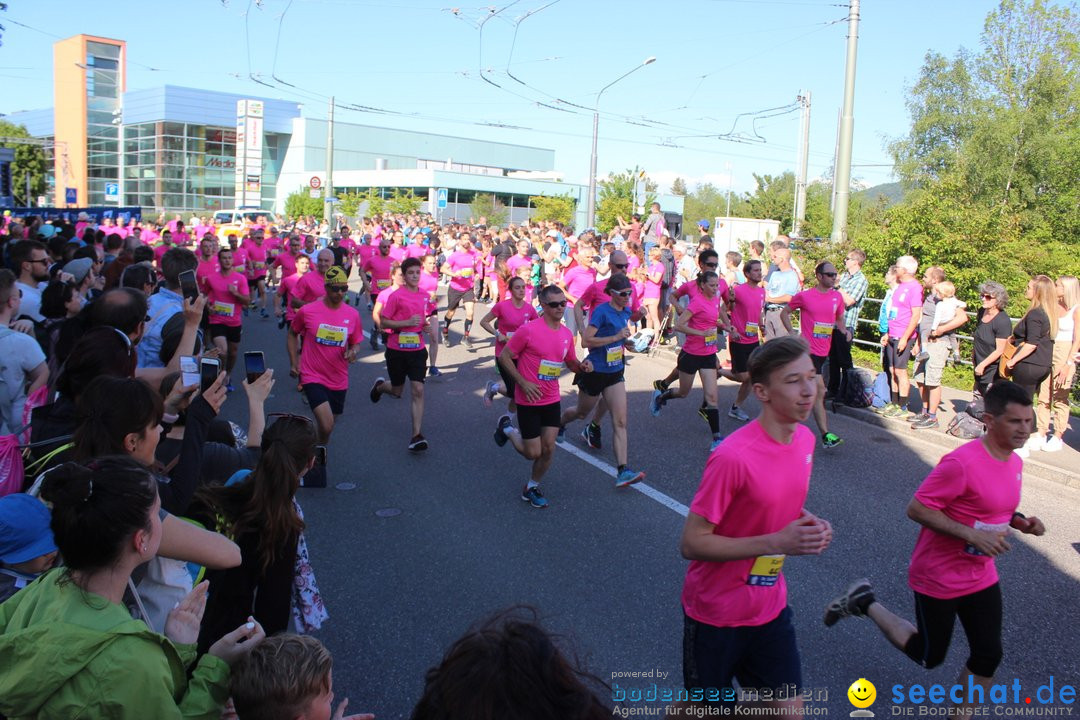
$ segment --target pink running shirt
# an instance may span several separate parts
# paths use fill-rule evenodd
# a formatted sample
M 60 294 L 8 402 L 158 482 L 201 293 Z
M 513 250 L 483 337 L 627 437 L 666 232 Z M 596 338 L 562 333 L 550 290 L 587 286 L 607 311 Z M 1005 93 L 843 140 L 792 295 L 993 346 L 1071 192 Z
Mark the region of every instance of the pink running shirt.
M 815 287 L 795 294 L 789 304 L 791 310 L 800 310 L 800 334 L 808 341 L 811 354 L 820 357 L 827 357 L 831 346 L 833 329 L 838 326 L 843 328 L 843 318 L 845 307 L 842 296 L 834 289 L 824 292 Z
M 209 310 L 209 323 L 226 326 L 237 327 L 242 324 L 241 314 L 243 307 L 238 299 L 230 291 L 230 287 L 243 295 L 249 294 L 247 279 L 239 272 L 232 270 L 227 276 L 217 272 L 206 277 L 205 283 L 208 289 L 207 298 L 207 306 Z
M 459 292 L 465 292 L 473 288 L 477 253 L 456 251 L 447 258 L 446 262 L 450 267 L 452 275 L 450 282 L 450 287 Z
M 380 294 L 380 302 L 384 303 L 380 314 L 382 318 L 393 320 L 405 320 L 414 315 L 420 315 L 421 321 L 418 325 L 392 329 L 387 342 L 387 349 L 415 352 L 424 349 L 423 319 L 425 318 L 428 304 L 428 295 L 420 290 L 414 291 L 405 286 L 392 290 L 384 302 Z
M 907 327 L 911 319 L 914 308 L 923 308 L 923 287 L 917 279 L 898 284 L 891 297 L 891 306 L 888 318 L 888 336 L 895 339 L 899 339 Z M 917 331 L 917 327 L 912 334 Z
M 721 300 L 718 294 L 711 299 L 700 293 L 690 301 L 687 309 L 693 313 L 688 325 L 691 329 L 707 331 L 709 334 L 705 336 L 687 334 L 683 349 L 689 355 L 702 356 L 715 354 L 718 350 L 718 340 L 719 332 L 716 326 Z
M 733 342 L 741 344 L 758 344 L 760 340 L 760 322 L 765 301 L 766 291 L 760 284 L 756 287 L 746 283 L 735 285 L 732 291 L 734 302 L 731 314 L 731 323 L 733 327 L 731 337 Z
M 515 332 L 523 325 L 538 318 L 535 308 L 523 299 L 523 305 L 519 308 L 515 307 L 513 300 L 509 299 L 496 303 L 490 311 L 498 321 L 498 331 L 509 339 L 513 337 Z M 498 358 L 507 343 L 502 343 L 496 337 L 495 348 L 495 357 Z
M 539 386 L 542 394 L 536 402 L 529 400 L 519 384 L 515 389 L 515 402 L 519 405 L 535 406 L 552 404 L 560 401 L 559 378 L 564 368 L 567 357 L 576 357 L 572 334 L 562 323 L 553 331 L 544 319 L 526 323 L 517 329 L 506 347 L 515 359 L 518 371 L 524 379 Z
M 358 343 L 362 337 L 361 319 L 355 308 L 344 303 L 336 309 L 329 308 L 324 301 L 310 303 L 298 309 L 290 327 L 303 339 L 303 351 L 300 358 L 300 380 L 302 384 L 315 383 L 320 384 L 331 390 L 346 390 L 348 386 L 348 363 L 344 355 L 348 348 Z M 313 272 L 308 275 L 318 275 Z

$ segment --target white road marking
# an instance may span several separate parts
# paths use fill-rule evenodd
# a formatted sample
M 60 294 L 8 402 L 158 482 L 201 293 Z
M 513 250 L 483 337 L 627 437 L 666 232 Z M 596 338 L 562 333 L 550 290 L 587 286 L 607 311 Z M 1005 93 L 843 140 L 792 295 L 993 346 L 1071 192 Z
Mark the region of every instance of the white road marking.
M 685 505 L 643 482 L 639 482 L 629 486 L 684 517 L 688 516 L 689 508 Z M 594 457 L 585 451 L 571 444 L 568 439 L 563 443 L 555 443 L 558 447 L 613 477 L 617 477 L 618 473 L 616 468 L 605 462 Z

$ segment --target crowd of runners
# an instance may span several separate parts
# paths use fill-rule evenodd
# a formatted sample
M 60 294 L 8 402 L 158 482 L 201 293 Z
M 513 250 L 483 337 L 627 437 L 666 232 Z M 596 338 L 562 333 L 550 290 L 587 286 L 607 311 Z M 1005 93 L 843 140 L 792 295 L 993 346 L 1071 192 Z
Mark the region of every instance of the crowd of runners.
M 0 668 L 17 663 L 25 672 L 0 671 L 0 713 L 52 717 L 125 699 L 74 659 L 60 659 L 48 679 L 26 645 L 54 639 L 57 621 L 85 627 L 70 643 L 77 651 L 116 641 L 102 661 L 139 657 L 144 681 L 168 689 L 167 697 L 130 699 L 143 717 L 175 715 L 160 708 L 221 708 L 230 687 L 239 717 L 254 717 L 286 665 L 307 668 L 288 702 L 325 709 L 329 718 L 330 660 L 323 647 L 281 632 L 318 628 L 324 613 L 308 567 L 297 487 L 318 482 L 337 418 L 349 408 L 350 363 L 381 350 L 385 371 L 372 379 L 366 403 L 408 394 L 411 432 L 400 444 L 414 454 L 432 450 L 424 432 L 426 380 L 440 376 L 439 349 L 458 344 L 487 354 L 499 378 L 478 389 L 485 406 L 507 404 L 492 426 L 494 442 L 523 456 L 521 500 L 536 509 L 549 507 L 541 486 L 557 445 L 573 430 L 595 451 L 611 445 L 618 489 L 644 479 L 629 457 L 628 425 L 675 416 L 700 383 L 698 414 L 708 426 L 708 461 L 683 531 L 681 549 L 690 562 L 683 593 L 685 688 L 777 688 L 801 684 L 801 666 L 782 572 L 785 556 L 826 552 L 832 525 L 805 507 L 815 447 L 832 450 L 844 442 L 828 425 L 826 398 L 844 399 L 854 374 L 851 349 L 868 289 L 862 250 L 847 250 L 843 273 L 828 259 L 800 269 L 786 237 L 719 254 L 702 220 L 695 243 L 672 239 L 656 206 L 605 233 L 543 222 L 489 228 L 485 222 L 438 224 L 427 215 L 363 218 L 332 230 L 309 219 L 261 218 L 241 229 L 216 227 L 203 219 L 50 222 L 6 217 L 2 230 L 5 270 L 0 270 L 0 353 L 6 360 L 0 406 L 7 475 L 0 482 L 0 600 Z M 971 647 L 964 671 L 985 688 L 1001 658 L 1001 596 L 993 558 L 1009 548 L 1009 530 L 1041 536 L 1043 523 L 1019 512 L 1022 457 L 1033 449 L 1055 451 L 1068 425 L 1068 397 L 1079 347 L 1080 287 L 1074 277 L 1031 279 L 1025 316 L 1012 328 L 1002 286 L 989 281 L 980 290 L 984 303 L 973 322 L 942 271 L 904 255 L 895 261 L 879 320 L 882 361 L 891 395 L 881 414 L 909 419 L 911 430 L 936 429 L 943 373 L 959 331 L 974 323 L 975 393 L 984 434 L 945 456 L 914 495 L 907 513 L 921 528 L 910 570 L 916 625 L 885 609 L 867 580 L 858 580 L 826 609 L 826 626 L 848 616 L 869 617 L 893 644 L 926 668 L 942 663 L 958 615 Z M 654 380 L 647 407 L 628 404 L 626 361 L 663 344 L 677 348 L 674 368 Z M 261 353 L 243 350 L 246 326 L 277 322 L 289 368 L 267 368 Z M 264 412 L 270 388 L 283 382 L 301 394 L 313 417 Z M 252 412 L 246 431 L 216 417 L 224 401 L 241 387 Z M 738 384 L 734 404 L 720 408 L 719 381 Z M 912 378 L 922 395 L 921 413 L 906 410 Z M 187 562 L 203 568 L 213 592 L 187 575 Z M 577 398 L 563 405 L 565 371 L 572 373 Z M 84 607 L 87 591 L 109 600 L 105 609 Z M 746 424 L 725 438 L 720 414 Z M 131 627 L 121 620 L 132 604 L 141 620 Z M 752 396 L 760 410 L 754 419 L 744 406 Z

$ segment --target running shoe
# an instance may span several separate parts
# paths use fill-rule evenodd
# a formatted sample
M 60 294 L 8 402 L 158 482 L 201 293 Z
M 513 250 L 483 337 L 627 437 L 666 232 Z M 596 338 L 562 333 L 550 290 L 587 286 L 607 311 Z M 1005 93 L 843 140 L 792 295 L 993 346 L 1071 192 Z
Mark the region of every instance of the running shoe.
M 504 447 L 508 440 L 506 430 L 511 427 L 511 419 L 510 415 L 504 415 L 499 418 L 497 427 L 494 433 L 494 440 L 499 447 Z
M 661 401 L 662 391 L 658 390 L 654 390 L 650 402 L 650 413 L 655 417 L 659 416 L 664 403 Z
M 930 358 L 930 354 L 924 351 L 917 354 L 914 358 L 915 362 L 922 362 L 927 360 Z
M 558 430 L 556 441 L 557 443 L 561 444 L 565 443 L 565 426 L 560 426 Z
M 708 422 L 709 420 L 706 406 L 702 405 L 697 410 L 698 414 L 704 421 Z
M 824 448 L 831 449 L 840 445 L 844 442 L 842 438 L 831 432 L 827 432 L 822 437 L 822 444 Z
M 227 393 L 231 393 L 235 392 L 235 388 L 231 382 L 226 385 L 226 389 Z
M 269 315 L 265 309 L 261 309 L 260 312 L 260 317 L 263 319 L 268 319 Z
M 836 598 L 827 606 L 824 616 L 824 623 L 827 627 L 831 627 L 844 617 L 865 617 L 869 606 L 875 601 L 872 587 L 868 579 L 862 579 L 853 583 L 843 594 Z
M 658 379 L 653 381 L 653 386 L 656 391 L 662 392 L 668 389 L 667 383 L 662 379 Z
M 626 469 L 619 473 L 615 481 L 615 488 L 623 488 L 638 482 L 645 478 L 645 472 L 635 471 L 630 469 Z
M 937 418 L 927 415 L 914 421 L 910 426 L 912 430 L 916 430 L 935 429 L 939 428 L 939 422 Z
M 430 366 L 428 374 L 432 377 L 440 377 L 444 374 L 436 366 Z
M 483 403 L 485 407 L 491 407 L 495 396 L 498 392 L 498 383 L 488 380 L 483 397 Z
M 896 417 L 904 414 L 908 412 L 906 409 L 895 403 L 891 403 L 885 407 L 881 413 L 882 417 Z
M 744 422 L 750 420 L 750 416 L 740 408 L 733 405 L 728 412 L 728 417 Z
M 523 491 L 521 497 L 522 500 L 530 503 L 533 508 L 544 509 L 548 507 L 548 503 L 541 492 L 538 485 L 530 488 L 526 487 Z
M 463 339 L 464 344 L 467 349 L 473 349 L 473 343 L 470 335 L 465 335 Z
M 710 446 L 710 453 L 722 444 L 724 438 L 720 437 L 718 438 L 714 438 Z
M 385 381 L 385 377 L 379 376 L 374 382 L 371 388 L 369 396 L 372 403 L 378 403 L 380 399 L 381 395 L 378 391 L 379 386 Z
M 599 450 L 602 448 L 601 435 L 601 430 L 600 426 L 594 423 L 588 423 L 582 431 L 581 436 L 588 446 L 592 449 Z
M 409 451 L 414 452 L 420 452 L 428 449 L 428 443 L 422 434 L 418 434 L 413 437 L 408 446 Z
M 911 418 L 910 422 L 914 425 L 914 424 L 919 423 L 928 418 L 929 418 L 929 414 L 924 412 L 920 412 Z

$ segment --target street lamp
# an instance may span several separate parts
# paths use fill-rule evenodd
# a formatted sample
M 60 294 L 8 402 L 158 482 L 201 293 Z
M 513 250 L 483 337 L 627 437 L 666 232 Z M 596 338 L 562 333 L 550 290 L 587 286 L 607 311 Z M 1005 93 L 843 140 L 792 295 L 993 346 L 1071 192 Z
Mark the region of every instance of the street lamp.
M 592 138 L 592 149 L 590 163 L 589 183 L 586 226 L 590 228 L 595 227 L 596 184 L 598 127 L 599 116 L 598 111 L 599 102 L 603 92 L 636 71 L 656 61 L 656 56 L 650 56 L 641 63 L 603 87 L 597 94 L 594 106 L 594 112 Z

